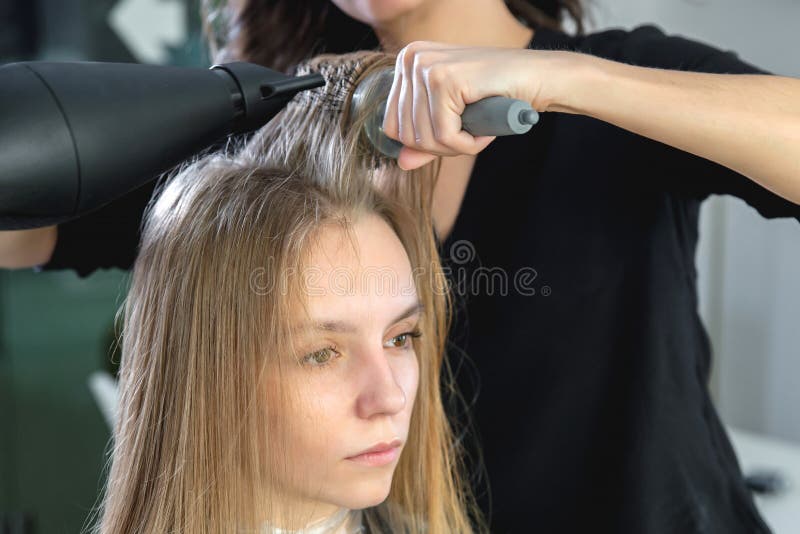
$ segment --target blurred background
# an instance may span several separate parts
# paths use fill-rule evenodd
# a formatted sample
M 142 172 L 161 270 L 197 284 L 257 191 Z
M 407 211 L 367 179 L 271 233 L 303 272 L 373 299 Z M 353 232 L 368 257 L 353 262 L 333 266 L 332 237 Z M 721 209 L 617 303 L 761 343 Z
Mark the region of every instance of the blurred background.
M 129 273 L 111 269 L 81 279 L 71 272 L 36 272 L 0 270 L 0 533 L 77 533 L 87 520 L 101 488 L 109 428 L 89 384 L 89 376 L 98 371 L 115 372 L 115 316 L 125 296 Z M 780 475 L 788 484 L 784 491 L 758 497 L 759 506 L 777 534 L 800 533 L 800 275 L 800 225 L 794 220 L 765 220 L 740 200 L 713 196 L 703 207 L 698 263 L 701 297 L 701 313 L 714 345 L 715 365 L 711 389 L 721 415 L 731 430 L 740 460 L 748 474 Z M 0 64 L 20 60 L 96 60 L 196 66 L 210 65 L 201 34 L 198 0 L 0 0 Z M 787 0 L 595 0 L 589 4 L 593 22 L 588 31 L 653 23 L 667 31 L 737 52 L 741 58 L 773 73 L 800 77 L 800 1 Z

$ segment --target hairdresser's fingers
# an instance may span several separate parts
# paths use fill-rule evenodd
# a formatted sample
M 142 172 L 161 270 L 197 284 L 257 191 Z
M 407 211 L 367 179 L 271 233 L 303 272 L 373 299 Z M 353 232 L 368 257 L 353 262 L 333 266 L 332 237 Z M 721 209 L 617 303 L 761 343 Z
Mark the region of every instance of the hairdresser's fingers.
M 420 151 L 405 146 L 402 147 L 397 160 L 397 163 L 400 168 L 404 170 L 412 170 L 423 166 L 429 163 L 438 157 L 436 154 Z
M 412 115 L 415 143 L 410 145 L 404 142 L 408 146 L 418 150 L 440 155 L 452 155 L 452 152 L 437 141 L 432 122 L 429 96 L 427 86 L 424 79 L 426 69 L 421 63 L 421 54 L 417 54 L 413 67 L 413 84 Z
M 439 155 L 448 156 L 463 154 L 478 154 L 491 140 L 477 139 L 470 134 L 462 130 L 461 115 L 465 106 L 463 88 L 467 80 L 461 81 L 457 74 L 462 70 L 452 60 L 465 51 L 462 46 L 424 41 L 411 43 L 407 48 L 407 52 L 404 57 L 404 77 L 413 81 L 414 99 L 414 109 L 412 114 L 414 122 L 415 138 L 413 143 L 408 139 L 400 138 L 403 143 L 411 148 Z M 422 104 L 422 94 L 427 98 L 427 109 Z
M 459 104 L 460 98 L 451 93 L 447 83 L 439 80 L 441 75 L 436 74 L 439 70 L 428 74 L 427 78 L 429 85 L 429 105 L 433 127 L 437 133 L 437 141 L 446 146 L 457 153 L 466 154 L 475 154 L 474 137 L 462 129 L 461 115 L 465 106 Z
M 425 43 L 426 48 L 415 52 L 412 68 L 414 98 L 413 99 L 413 116 L 415 135 L 415 144 L 406 146 L 417 150 L 443 156 L 459 155 L 458 151 L 440 142 L 441 137 L 433 121 L 433 100 L 430 93 L 433 88 L 429 83 L 429 74 L 433 66 L 447 57 L 446 50 L 454 48 L 453 46 L 440 43 Z
M 398 137 L 400 142 L 407 146 L 415 147 L 416 139 L 413 121 L 413 101 L 414 97 L 413 86 L 413 65 L 409 66 L 408 61 L 404 61 L 402 79 L 400 90 L 397 103 Z
M 425 78 L 428 89 L 429 105 L 431 116 L 432 126 L 436 134 L 436 141 L 449 151 L 448 155 L 461 154 L 468 154 L 475 155 L 485 148 L 496 137 L 492 136 L 474 136 L 463 130 L 461 116 L 465 108 L 464 98 L 459 90 L 460 84 L 454 83 L 455 75 L 446 64 L 439 64 L 431 67 L 427 72 Z
M 387 99 L 385 112 L 382 127 L 385 135 L 402 143 L 405 136 L 405 144 L 414 145 L 418 136 L 413 134 L 413 108 L 414 64 L 419 52 L 449 48 L 453 48 L 453 45 L 426 41 L 415 41 L 402 48 L 396 58 L 393 80 Z
M 404 75 L 404 59 L 408 49 L 403 47 L 397 55 L 395 63 L 392 86 L 387 97 L 384 119 L 382 127 L 385 135 L 395 140 L 400 141 L 399 134 L 399 121 L 398 119 L 399 107 L 398 103 L 402 87 Z
M 465 107 L 462 76 L 456 76 L 461 70 L 453 70 L 452 63 L 457 54 L 465 52 L 460 46 L 423 41 L 415 41 L 403 48 L 397 56 L 393 81 L 387 101 L 383 125 L 384 134 L 409 148 L 435 155 L 477 154 L 493 141 L 494 137 L 474 137 L 461 129 L 461 113 Z M 428 105 L 426 118 L 422 95 L 423 91 L 427 95 Z M 417 156 L 412 156 L 409 165 L 420 166 Z M 425 162 L 430 161 L 430 156 L 425 156 Z

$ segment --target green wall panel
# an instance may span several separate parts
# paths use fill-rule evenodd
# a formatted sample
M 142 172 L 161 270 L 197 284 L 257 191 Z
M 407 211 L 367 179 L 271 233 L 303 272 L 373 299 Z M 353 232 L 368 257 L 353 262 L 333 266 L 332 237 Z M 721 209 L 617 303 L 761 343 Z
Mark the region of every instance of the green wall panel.
M 30 270 L 0 271 L 0 334 L 0 404 L 0 463 L 0 512 L 25 513 L 32 516 L 36 534 L 78 532 L 95 504 L 100 491 L 110 432 L 88 388 L 87 378 L 93 371 L 110 367 L 115 314 L 123 303 L 128 281 L 128 273 L 116 270 L 101 271 L 84 280 L 69 272 L 34 272 Z

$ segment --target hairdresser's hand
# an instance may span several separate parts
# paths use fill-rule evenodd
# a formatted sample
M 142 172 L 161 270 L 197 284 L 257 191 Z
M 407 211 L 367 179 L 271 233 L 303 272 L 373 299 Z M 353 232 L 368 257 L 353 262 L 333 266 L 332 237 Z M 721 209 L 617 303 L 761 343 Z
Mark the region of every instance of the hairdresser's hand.
M 398 53 L 393 83 L 388 97 L 383 129 L 388 136 L 403 143 L 398 162 L 400 167 L 407 170 L 417 168 L 430 162 L 438 156 L 453 156 L 461 154 L 477 154 L 494 140 L 494 136 L 473 136 L 461 129 L 461 115 L 466 105 L 490 96 L 504 96 L 528 101 L 536 111 L 546 111 L 554 98 L 554 88 L 543 82 L 551 78 L 547 73 L 563 62 L 565 52 L 537 51 L 525 49 L 486 47 L 467 47 L 427 41 L 416 41 L 409 44 Z

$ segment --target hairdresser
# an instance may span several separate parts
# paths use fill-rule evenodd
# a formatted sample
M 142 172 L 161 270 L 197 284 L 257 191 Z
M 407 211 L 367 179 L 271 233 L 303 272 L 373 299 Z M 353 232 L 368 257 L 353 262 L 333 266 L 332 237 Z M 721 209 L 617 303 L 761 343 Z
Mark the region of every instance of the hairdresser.
M 583 29 L 583 9 L 579 0 L 409 0 L 392 2 L 343 0 L 243 0 L 209 10 L 209 33 L 221 59 L 244 59 L 289 72 L 294 64 L 311 54 L 378 47 L 400 54 L 384 126 L 388 134 L 405 143 L 399 164 L 408 170 L 444 154 L 433 212 L 444 263 L 450 264 L 457 310 L 449 348 L 465 397 L 478 397 L 471 410 L 489 481 L 476 477 L 476 489 L 495 532 L 727 533 L 769 532 L 755 507 L 707 389 L 712 349 L 697 313 L 695 254 L 700 203 L 711 194 L 735 194 L 768 218 L 800 216 L 800 81 L 769 74 L 726 51 L 665 33 L 651 25 L 572 36 L 561 31 L 562 15 Z M 136 254 L 140 217 L 152 189 L 148 185 L 98 211 L 54 228 L 4 234 L 0 254 L 4 266 L 73 269 L 83 277 L 102 266 L 129 268 Z M 497 94 L 525 99 L 544 114 L 528 135 L 476 139 L 460 131 L 458 113 L 466 103 Z M 478 448 L 474 449 L 470 466 L 479 474 Z

